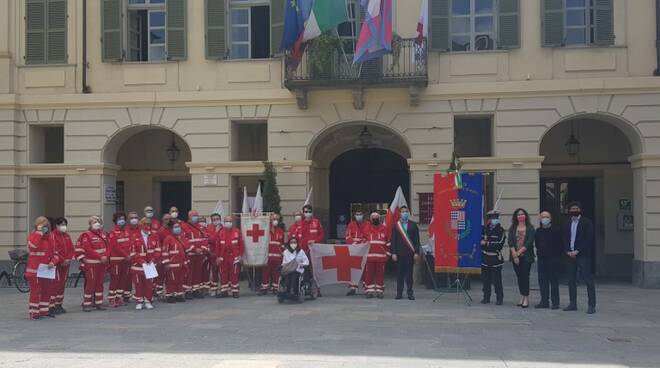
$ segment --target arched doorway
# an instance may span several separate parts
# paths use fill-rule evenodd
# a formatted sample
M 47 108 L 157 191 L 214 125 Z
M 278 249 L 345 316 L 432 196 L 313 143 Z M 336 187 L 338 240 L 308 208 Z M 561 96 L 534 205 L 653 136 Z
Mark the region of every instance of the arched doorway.
M 106 163 L 118 164 L 121 168 L 116 176 L 117 210 L 127 211 L 134 210 L 141 214 L 144 206 L 151 205 L 157 213 L 164 213 L 173 205 L 179 208 L 182 218 L 186 218 L 191 206 L 191 183 L 189 171 L 185 163 L 191 161 L 191 152 L 184 140 L 173 132 L 163 128 L 145 127 L 133 127 L 119 133 L 113 138 L 104 151 L 104 159 Z
M 386 207 L 392 199 L 397 187 L 401 186 L 410 203 L 410 175 L 407 160 L 411 156 L 407 143 L 399 133 L 379 124 L 364 122 L 351 122 L 330 128 L 316 138 L 310 148 L 310 157 L 313 162 L 310 182 L 314 190 L 313 204 L 316 212 L 327 228 L 327 235 L 329 239 L 342 238 L 342 231 L 337 229 L 339 216 L 344 216 L 349 222 L 352 207 Z
M 544 157 L 541 173 L 540 202 L 540 209 L 551 211 L 555 224 L 565 224 L 568 220 L 565 206 L 572 201 L 578 201 L 582 203 L 584 215 L 592 219 L 595 227 L 595 250 L 592 261 L 594 271 L 598 278 L 631 281 L 634 253 L 634 230 L 633 219 L 634 194 L 633 172 L 628 158 L 640 149 L 639 139 L 632 128 L 624 122 L 607 116 L 593 115 L 584 115 L 565 120 L 552 127 L 543 137 L 540 146 L 540 155 Z

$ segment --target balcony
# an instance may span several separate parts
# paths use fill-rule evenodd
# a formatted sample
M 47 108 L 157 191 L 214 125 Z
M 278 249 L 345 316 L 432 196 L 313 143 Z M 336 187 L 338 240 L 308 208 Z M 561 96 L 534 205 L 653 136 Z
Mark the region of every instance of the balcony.
M 394 46 L 394 53 L 356 65 L 352 64 L 352 55 L 347 55 L 339 49 L 329 52 L 330 58 L 319 58 L 309 54 L 314 51 L 306 50 L 300 62 L 296 65 L 291 55 L 286 55 L 286 65 L 284 85 L 296 95 L 300 109 L 307 109 L 307 92 L 311 90 L 332 89 L 349 89 L 353 90 L 354 105 L 356 109 L 362 109 L 364 105 L 363 98 L 363 90 L 370 87 L 387 88 L 408 88 L 410 92 L 410 103 L 413 107 L 418 104 L 419 89 L 428 86 L 427 52 L 426 39 L 420 47 L 415 43 L 415 39 L 399 39 L 399 46 Z

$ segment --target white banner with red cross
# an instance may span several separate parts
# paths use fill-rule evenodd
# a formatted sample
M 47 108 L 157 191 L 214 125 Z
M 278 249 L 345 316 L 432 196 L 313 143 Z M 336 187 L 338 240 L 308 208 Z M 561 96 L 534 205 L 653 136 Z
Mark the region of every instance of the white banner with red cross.
M 263 266 L 267 264 L 270 238 L 270 230 L 269 232 L 270 219 L 268 215 L 258 216 L 253 216 L 249 214 L 241 215 L 241 228 L 245 249 L 242 261 L 243 265 L 248 266 Z
M 311 260 L 313 268 L 315 280 L 319 286 L 334 284 L 358 284 L 362 276 L 363 271 L 366 264 L 369 245 L 365 244 L 314 244 L 310 246 Z

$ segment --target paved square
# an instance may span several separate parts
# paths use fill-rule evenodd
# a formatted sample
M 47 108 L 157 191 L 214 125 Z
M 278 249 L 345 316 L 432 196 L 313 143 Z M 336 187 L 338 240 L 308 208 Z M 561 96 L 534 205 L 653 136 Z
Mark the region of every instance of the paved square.
M 467 308 L 456 295 L 445 294 L 434 304 L 435 292 L 418 287 L 416 301 L 393 300 L 393 286 L 390 279 L 384 300 L 365 300 L 362 296 L 346 297 L 344 287 L 326 287 L 323 298 L 298 305 L 278 305 L 273 296 L 254 296 L 243 282 L 243 296 L 238 300 L 209 298 L 178 304 L 157 303 L 154 311 L 136 311 L 129 307 L 102 312 L 82 313 L 79 307 L 82 289 L 67 289 L 66 304 L 69 314 L 35 322 L 26 319 L 26 295 L 19 294 L 13 289 L 0 289 L 0 367 L 182 367 L 544 367 L 660 367 L 660 291 L 639 289 L 628 285 L 598 285 L 598 314 L 591 316 L 586 315 L 584 290 L 580 289 L 580 312 L 567 312 L 516 308 L 516 290 L 511 284 L 505 287 L 505 306 L 475 304 Z M 476 302 L 480 296 L 479 284 L 473 283 L 472 293 Z M 532 291 L 531 301 L 536 302 L 538 291 Z M 567 300 L 566 287 L 562 287 L 563 302 Z

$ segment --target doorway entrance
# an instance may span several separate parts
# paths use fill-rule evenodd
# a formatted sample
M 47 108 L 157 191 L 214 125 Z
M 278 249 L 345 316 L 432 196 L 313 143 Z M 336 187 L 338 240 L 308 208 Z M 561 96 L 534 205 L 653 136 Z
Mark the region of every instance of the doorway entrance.
M 191 193 L 191 181 L 165 181 L 160 183 L 160 190 L 161 194 L 160 199 L 160 206 L 163 213 L 168 211 L 172 206 L 176 206 L 179 210 L 179 218 L 183 221 L 187 221 L 188 213 L 191 209 L 192 194 Z

